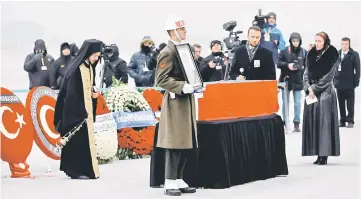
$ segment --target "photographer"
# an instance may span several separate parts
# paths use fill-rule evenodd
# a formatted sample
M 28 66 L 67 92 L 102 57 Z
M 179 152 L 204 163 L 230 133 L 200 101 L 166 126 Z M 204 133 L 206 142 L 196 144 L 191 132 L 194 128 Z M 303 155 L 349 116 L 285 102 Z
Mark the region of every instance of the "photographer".
M 28 72 L 29 76 L 29 88 L 30 90 L 35 87 L 41 86 L 45 86 L 50 87 L 49 72 L 50 68 L 54 62 L 54 58 L 50 55 L 47 52 L 47 48 L 46 50 L 45 42 L 40 39 L 35 41 L 35 44 L 33 52 L 26 57 L 24 65 L 24 70 Z
M 128 73 L 134 80 L 137 87 L 152 87 L 154 84 L 154 69 L 149 69 L 148 67 L 149 63 L 153 56 L 152 51 L 154 44 L 153 40 L 149 36 L 145 36 L 142 40 L 140 45 L 141 49 L 140 51 L 133 54 L 131 58 L 130 62 L 128 66 Z
M 212 53 L 208 56 L 203 59 L 200 65 L 200 70 L 203 81 L 205 82 L 220 81 L 224 79 L 224 75 L 225 73 L 226 67 L 224 63 L 224 56 L 222 50 L 222 42 L 218 40 L 213 40 L 210 45 Z
M 119 50 L 116 44 L 112 44 L 112 45 L 106 47 L 104 51 L 104 59 L 105 63 L 104 64 L 104 82 L 108 88 L 112 83 L 112 78 L 113 76 L 117 79 L 122 81 L 123 83 L 127 84 L 128 82 L 127 68 L 127 64 L 123 59 L 119 58 Z
M 161 43 L 158 48 L 152 48 L 151 57 L 151 58 L 147 66 L 147 67 L 151 72 L 152 70 L 152 75 L 150 79 L 154 81 L 155 79 L 155 71 L 156 69 L 158 56 L 161 50 L 165 47 L 166 47 L 166 44 L 165 43 Z
M 276 65 L 278 61 L 278 54 L 279 56 L 278 50 L 284 50 L 285 48 L 286 43 L 284 39 L 281 31 L 277 28 L 276 19 L 276 15 L 274 12 L 270 12 L 267 16 L 266 21 L 267 19 L 267 23 L 264 25 L 264 29 L 262 26 L 262 33 L 261 46 L 273 52 L 273 60 Z
M 148 67 L 149 70 L 154 70 L 156 69 L 157 61 L 158 56 L 160 52 L 166 45 L 165 43 L 161 43 L 158 48 L 154 49 L 153 47 L 151 54 L 151 58 L 149 62 L 147 67 Z
M 301 92 L 303 89 L 303 76 L 306 57 L 307 51 L 301 47 L 302 43 L 301 35 L 298 33 L 292 33 L 289 40 L 290 46 L 280 52 L 278 63 L 277 67 L 281 69 L 281 74 L 278 82 L 283 82 L 287 81 L 288 85 L 282 92 L 286 92 L 287 96 L 289 96 L 291 91 L 293 91 L 294 107 L 294 121 L 293 119 L 294 127 L 294 132 L 300 132 L 299 123 L 300 125 L 301 103 Z M 290 104 L 286 101 L 285 97 L 286 96 L 282 95 L 283 99 L 283 105 L 282 109 L 283 115 L 283 121 L 285 122 L 289 120 L 286 117 L 286 105 Z M 289 97 L 286 98 L 289 99 Z

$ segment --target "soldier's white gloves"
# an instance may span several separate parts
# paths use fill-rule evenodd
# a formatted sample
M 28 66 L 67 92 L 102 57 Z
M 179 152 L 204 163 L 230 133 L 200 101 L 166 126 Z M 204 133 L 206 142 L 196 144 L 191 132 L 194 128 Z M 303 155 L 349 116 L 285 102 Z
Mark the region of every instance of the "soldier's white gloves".
M 194 92 L 194 89 L 192 85 L 185 83 L 182 90 L 184 92 L 182 93 L 189 94 Z

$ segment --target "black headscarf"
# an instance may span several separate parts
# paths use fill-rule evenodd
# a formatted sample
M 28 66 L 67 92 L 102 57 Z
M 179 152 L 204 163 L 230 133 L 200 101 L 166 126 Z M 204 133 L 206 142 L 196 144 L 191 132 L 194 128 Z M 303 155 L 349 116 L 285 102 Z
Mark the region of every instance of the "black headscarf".
M 65 77 L 67 79 L 72 75 L 81 64 L 85 63 L 86 60 L 93 54 L 97 52 L 102 52 L 103 46 L 103 42 L 99 40 L 93 39 L 89 39 L 84 41 L 78 53 L 70 65 L 66 72 Z M 96 66 L 99 60 L 92 64 L 91 64 L 93 67 Z

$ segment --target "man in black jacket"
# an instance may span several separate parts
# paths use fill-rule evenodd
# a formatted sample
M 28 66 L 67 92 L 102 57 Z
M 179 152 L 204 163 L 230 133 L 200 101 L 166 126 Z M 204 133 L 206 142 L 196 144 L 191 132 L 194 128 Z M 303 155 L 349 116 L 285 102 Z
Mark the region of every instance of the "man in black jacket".
M 50 87 L 49 74 L 49 70 L 52 65 L 54 61 L 54 58 L 49 54 L 47 52 L 46 46 L 44 41 L 40 39 L 39 39 L 35 41 L 35 44 L 33 52 L 28 55 L 27 56 L 25 60 L 24 66 L 24 70 L 29 73 L 29 88 L 30 90 L 35 87 L 41 86 L 45 86 Z
M 355 88 L 359 86 L 360 78 L 360 59 L 359 54 L 350 47 L 350 39 L 346 37 L 342 39 L 342 48 L 339 52 L 339 58 L 341 62 L 337 68 L 334 80 L 335 87 L 337 90 L 337 94 L 339 103 L 340 117 L 341 115 L 340 122 L 340 127 L 345 127 L 348 122 L 347 128 L 353 128 L 354 124 L 354 114 L 355 92 Z M 347 102 L 347 110 L 348 114 L 346 117 L 345 102 Z
M 222 42 L 218 40 L 213 40 L 210 45 L 212 53 L 208 56 L 203 59 L 200 64 L 200 71 L 203 81 L 206 82 L 219 81 L 224 79 L 226 66 L 225 67 L 224 60 L 224 56 L 222 50 Z
M 104 65 L 105 69 L 104 74 L 104 82 L 107 88 L 108 87 L 112 84 L 112 77 L 114 76 L 116 80 L 121 80 L 122 82 L 126 84 L 128 83 L 127 64 L 123 59 L 119 58 L 119 50 L 116 44 L 112 44 L 109 48 L 105 50 L 104 57 L 105 55 L 105 61 Z
M 231 68 L 230 75 L 231 79 L 248 80 L 276 80 L 275 64 L 274 64 L 272 52 L 260 46 L 261 33 L 261 29 L 255 26 L 251 26 L 248 31 L 248 40 L 247 44 L 236 49 L 235 54 L 235 59 L 233 64 Z
M 290 91 L 293 91 L 294 107 L 294 121 L 293 119 L 294 127 L 294 132 L 300 132 L 299 126 L 301 119 L 300 120 L 301 108 L 301 92 L 303 89 L 303 76 L 306 57 L 307 51 L 301 47 L 302 43 L 302 39 L 300 33 L 292 33 L 289 40 L 290 46 L 288 46 L 283 50 L 280 53 L 278 57 L 278 63 L 277 67 L 281 69 L 281 74 L 278 82 L 283 82 L 287 81 L 287 87 L 282 92 L 287 92 L 282 94 L 283 105 L 282 109 L 283 115 L 283 119 L 284 123 L 288 121 L 286 110 L 286 104 L 288 107 Z M 285 95 L 287 95 L 287 100 L 285 99 Z

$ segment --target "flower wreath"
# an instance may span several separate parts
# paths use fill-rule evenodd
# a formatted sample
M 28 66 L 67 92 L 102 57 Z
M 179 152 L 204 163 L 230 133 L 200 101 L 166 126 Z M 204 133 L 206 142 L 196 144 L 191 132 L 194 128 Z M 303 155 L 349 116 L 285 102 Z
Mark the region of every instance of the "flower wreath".
M 143 158 L 144 155 L 149 155 L 151 151 L 153 146 L 153 142 L 155 127 L 145 127 L 143 128 L 124 128 L 118 131 L 118 149 L 117 156 L 120 160 L 125 159 L 132 159 Z M 128 86 L 120 81 L 113 78 L 113 83 L 111 87 L 104 94 L 106 101 L 107 106 L 111 112 L 122 111 L 126 112 L 145 111 L 151 109 L 148 103 L 145 99 L 142 94 L 135 89 Z
M 97 159 L 99 164 L 105 164 L 111 162 L 116 158 L 117 148 L 117 131 L 115 126 L 111 125 L 109 127 L 109 122 L 113 122 L 111 120 L 107 119 L 105 120 L 107 121 L 97 121 L 93 124 L 98 126 L 99 125 L 104 127 L 100 128 L 94 128 L 100 130 L 99 132 L 95 132 L 94 137 L 95 137 L 95 141 L 97 154 Z M 107 114 L 111 113 L 106 104 L 106 102 L 103 96 L 99 95 L 97 99 L 97 103 L 96 112 L 97 118 L 99 117 L 103 117 Z

